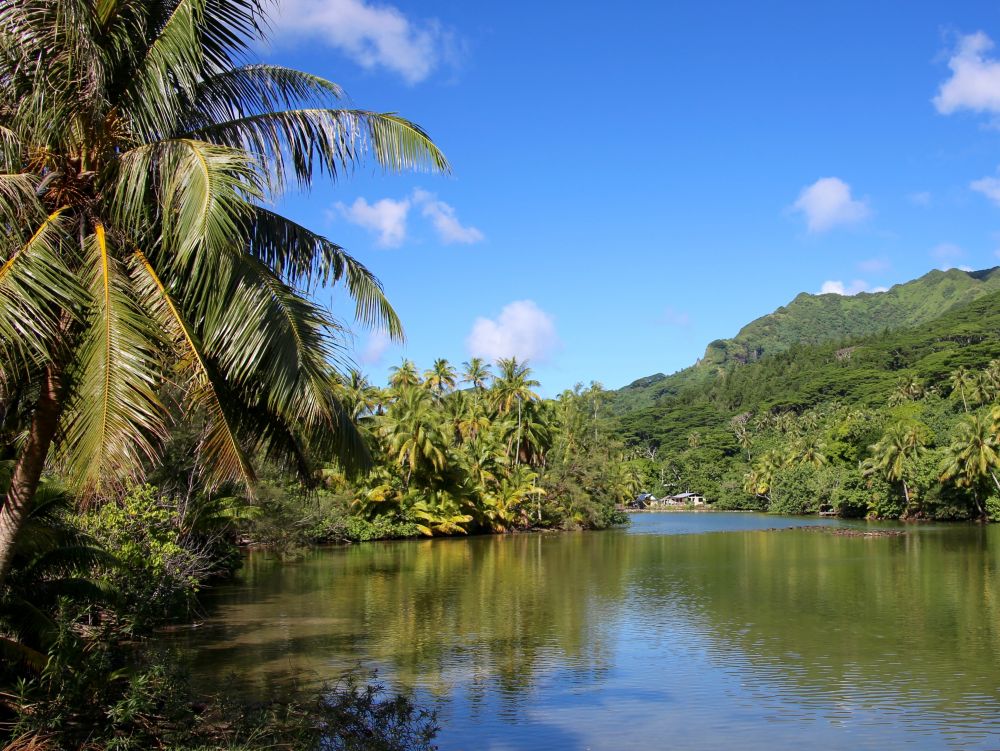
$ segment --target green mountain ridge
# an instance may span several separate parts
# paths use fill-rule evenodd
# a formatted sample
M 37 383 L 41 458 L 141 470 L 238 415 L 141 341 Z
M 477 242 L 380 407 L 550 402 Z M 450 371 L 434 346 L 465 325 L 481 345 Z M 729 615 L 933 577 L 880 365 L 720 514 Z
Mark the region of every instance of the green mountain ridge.
M 896 285 L 883 292 L 863 292 L 853 296 L 801 293 L 786 305 L 745 325 L 733 338 L 710 341 L 702 358 L 693 365 L 671 375 L 656 374 L 638 379 L 617 392 L 612 407 L 620 415 L 651 406 L 659 399 L 680 393 L 684 388 L 693 384 L 707 385 L 733 364 L 748 365 L 797 346 L 822 344 L 915 327 L 934 320 L 947 313 L 1000 290 L 1000 266 L 978 271 L 934 270 L 917 279 Z
M 800 344 L 745 365 L 730 361 L 714 378 L 676 383 L 676 389 L 647 404 L 617 416 L 617 432 L 631 444 L 655 444 L 669 450 L 682 450 L 692 432 L 698 432 L 711 441 L 713 435 L 728 446 L 732 441 L 728 420 L 740 413 L 800 412 L 831 401 L 870 407 L 883 406 L 899 382 L 912 376 L 926 386 L 948 393 L 947 376 L 959 367 L 981 368 L 1000 355 L 1000 289 L 953 308 L 934 319 L 905 329 L 891 330 L 819 344 Z M 655 386 L 670 380 L 669 376 L 656 382 Z

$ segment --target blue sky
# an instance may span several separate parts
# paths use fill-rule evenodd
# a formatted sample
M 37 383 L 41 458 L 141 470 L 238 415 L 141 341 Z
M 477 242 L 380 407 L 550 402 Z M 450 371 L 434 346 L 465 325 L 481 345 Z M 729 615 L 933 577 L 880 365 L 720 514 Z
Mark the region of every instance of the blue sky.
M 424 369 L 438 356 L 459 364 L 473 354 L 528 355 L 547 395 L 592 379 L 614 389 L 653 372 L 671 372 L 693 363 L 712 339 L 734 335 L 742 325 L 805 292 L 874 290 L 914 278 L 936 267 L 985 268 L 1000 264 L 1000 49 L 1000 8 L 993 2 L 843 2 L 826 4 L 782 2 L 473 3 L 452 1 L 291 0 L 280 4 L 266 58 L 328 77 L 344 86 L 357 107 L 398 112 L 421 124 L 451 159 L 454 175 L 383 175 L 375 167 L 362 168 L 349 179 L 286 198 L 283 211 L 346 247 L 380 276 L 407 329 L 405 346 L 386 345 L 382 336 L 358 331 L 353 357 L 376 382 L 405 355 Z M 342 293 L 336 289 L 317 296 L 343 314 Z

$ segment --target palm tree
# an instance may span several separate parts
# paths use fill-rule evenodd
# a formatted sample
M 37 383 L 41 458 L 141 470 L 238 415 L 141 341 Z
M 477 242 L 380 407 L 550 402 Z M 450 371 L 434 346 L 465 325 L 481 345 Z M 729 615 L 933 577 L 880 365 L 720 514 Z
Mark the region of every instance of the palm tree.
M 373 274 L 331 241 L 267 209 L 290 179 L 301 188 L 323 173 L 336 179 L 370 155 L 385 169 L 449 169 L 445 158 L 419 127 L 395 115 L 340 108 L 341 88 L 321 78 L 278 66 L 247 63 L 265 23 L 262 0 L 19 0 L 0 5 L 0 227 L 0 379 L 34 395 L 12 482 L 0 509 L 0 581 L 9 568 L 12 551 L 57 431 L 61 436 L 58 460 L 78 489 L 91 494 L 118 489 L 157 456 L 172 415 L 160 398 L 161 383 L 179 383 L 184 404 L 205 415 L 202 455 L 217 481 L 255 482 L 250 456 L 262 453 L 303 461 L 306 443 L 314 451 L 361 452 L 361 445 L 336 397 L 334 358 L 343 349 L 342 326 L 299 291 L 312 285 L 343 281 L 355 301 L 357 318 L 400 338 L 402 328 Z
M 487 383 L 493 376 L 489 366 L 482 358 L 474 357 L 463 363 L 463 382 L 470 384 L 477 395 L 485 389 Z
M 501 373 L 494 377 L 491 391 L 493 396 L 496 410 L 501 415 L 508 414 L 516 402 L 518 413 L 518 434 L 516 446 L 520 448 L 521 440 L 522 404 L 526 401 L 537 401 L 540 397 L 532 389 L 541 384 L 530 377 L 532 372 L 526 363 L 519 363 L 516 357 L 498 359 L 496 364 Z M 519 451 L 515 451 L 515 464 L 519 464 Z
M 789 463 L 796 464 L 809 464 L 816 467 L 820 467 L 825 465 L 829 462 L 824 452 L 827 446 L 814 435 L 809 436 L 799 440 L 793 445 L 789 459 Z
M 969 390 L 974 386 L 975 376 L 964 365 L 953 371 L 950 377 L 950 382 L 952 389 L 952 394 L 957 393 L 962 400 L 964 411 L 968 414 L 968 403 L 966 395 Z
M 994 399 L 996 392 L 995 386 L 987 372 L 978 372 L 974 374 L 969 392 L 969 397 L 974 405 L 982 405 L 990 402 Z
M 872 454 L 871 461 L 863 468 L 864 475 L 881 474 L 888 482 L 901 482 L 907 509 L 911 506 L 910 493 L 907 478 L 911 463 L 926 452 L 926 433 L 922 426 L 917 424 L 895 423 L 889 427 L 881 439 L 869 448 Z
M 431 397 L 428 392 L 419 388 L 411 387 L 403 390 L 381 421 L 381 432 L 387 442 L 387 453 L 397 465 L 406 469 L 404 488 L 409 489 L 413 472 L 427 469 L 434 472 L 445 467 L 447 442 L 437 426 L 437 416 L 433 413 Z
M 444 358 L 439 358 L 434 361 L 433 367 L 424 373 L 424 385 L 439 398 L 456 386 L 457 380 L 457 372 L 453 366 Z
M 991 384 L 993 388 L 994 393 L 1000 392 L 1000 358 L 991 360 L 984 371 L 984 374 Z
M 411 360 L 404 359 L 399 366 L 395 366 L 390 369 L 389 385 L 393 389 L 400 391 L 410 387 L 414 387 L 420 385 L 421 381 L 415 365 Z
M 901 379 L 898 383 L 895 390 L 890 398 L 891 403 L 901 403 L 921 399 L 925 394 L 925 388 L 922 382 L 914 375 L 908 375 Z
M 986 512 L 980 497 L 980 487 L 984 479 L 989 477 L 1000 492 L 1000 484 L 995 471 L 1000 463 L 1000 443 L 991 423 L 979 415 L 970 415 L 959 424 L 954 440 L 948 449 L 946 461 L 941 474 L 941 479 L 954 481 L 959 487 L 967 487 L 972 490 L 977 509 L 982 519 L 986 520 Z

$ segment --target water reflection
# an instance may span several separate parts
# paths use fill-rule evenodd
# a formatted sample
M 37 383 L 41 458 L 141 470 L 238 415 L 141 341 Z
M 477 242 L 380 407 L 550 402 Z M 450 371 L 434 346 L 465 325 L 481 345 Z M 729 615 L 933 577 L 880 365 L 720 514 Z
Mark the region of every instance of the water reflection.
M 206 681 L 235 672 L 250 692 L 279 692 L 284 681 L 324 680 L 358 665 L 378 667 L 386 678 L 440 704 L 446 728 L 442 748 L 644 747 L 768 746 L 807 741 L 824 746 L 879 748 L 890 746 L 985 748 L 1000 746 L 1000 683 L 997 582 L 1000 529 L 972 527 L 919 527 L 898 538 L 841 537 L 817 530 L 762 530 L 791 523 L 769 517 L 675 514 L 639 517 L 630 532 L 531 535 L 364 545 L 315 553 L 297 563 L 280 565 L 260 555 L 250 558 L 242 584 L 218 592 L 213 619 L 186 638 Z M 726 533 L 681 534 L 716 529 Z

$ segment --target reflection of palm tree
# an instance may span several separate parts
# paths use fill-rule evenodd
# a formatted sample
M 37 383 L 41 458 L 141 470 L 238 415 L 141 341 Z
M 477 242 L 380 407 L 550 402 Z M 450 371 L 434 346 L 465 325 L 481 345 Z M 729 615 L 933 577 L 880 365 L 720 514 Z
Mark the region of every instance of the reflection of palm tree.
M 218 480 L 253 485 L 252 453 L 301 457 L 304 442 L 347 438 L 351 429 L 336 398 L 332 357 L 340 345 L 337 324 L 298 288 L 344 280 L 359 319 L 400 336 L 401 326 L 372 274 L 335 244 L 266 208 L 290 179 L 307 188 L 316 174 L 346 175 L 368 154 L 387 170 L 449 168 L 443 156 L 418 127 L 394 115 L 338 108 L 343 92 L 332 82 L 280 66 L 243 64 L 258 42 L 263 4 L 249 0 L 210 2 L 71 2 L 67 0 L 21 0 L 4 4 L 0 88 L 2 102 L 0 236 L 0 369 L 33 397 L 29 426 L 6 497 L 0 505 L 0 581 L 6 575 L 16 536 L 28 512 L 53 440 L 60 433 L 63 468 L 87 493 L 118 488 L 159 454 L 173 417 L 159 397 L 160 383 L 181 381 L 179 392 L 207 423 L 200 455 Z M 355 437 L 339 441 L 342 454 L 363 450 Z
M 911 504 L 907 476 L 911 463 L 925 453 L 926 439 L 922 426 L 915 424 L 896 423 L 890 426 L 880 441 L 869 447 L 873 455 L 864 469 L 865 474 L 879 474 L 890 482 L 901 482 L 907 509 L 909 509 Z
M 1000 485 L 995 470 L 1000 462 L 998 439 L 990 423 L 979 415 L 970 415 L 959 424 L 954 440 L 948 449 L 948 454 L 941 475 L 941 480 L 951 480 L 961 487 L 967 487 L 971 489 L 981 518 L 985 518 L 985 510 L 980 499 L 980 486 L 987 477 L 991 478 L 1000 492 Z

